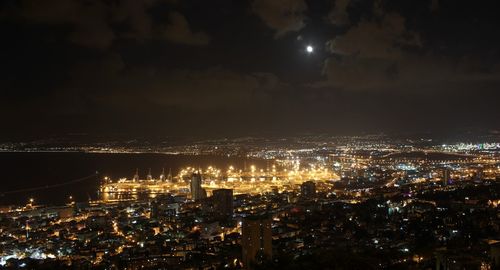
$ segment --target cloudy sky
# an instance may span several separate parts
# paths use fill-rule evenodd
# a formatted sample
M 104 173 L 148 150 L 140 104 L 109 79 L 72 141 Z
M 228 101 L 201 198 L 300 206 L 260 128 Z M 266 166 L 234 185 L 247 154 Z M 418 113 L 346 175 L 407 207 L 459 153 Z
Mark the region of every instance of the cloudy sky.
M 0 31 L 2 38 L 0 49 L 0 116 L 3 138 L 14 138 L 24 135 L 43 137 L 72 133 L 109 134 L 117 133 L 134 134 L 229 136 L 238 135 L 317 133 L 348 134 L 363 132 L 458 132 L 468 129 L 499 129 L 500 101 L 500 20 L 497 1 L 425 0 L 404 1 L 394 0 L 254 0 L 246 1 L 142 0 L 2 0 L 0 4 Z M 305 52 L 308 45 L 314 48 L 313 54 Z

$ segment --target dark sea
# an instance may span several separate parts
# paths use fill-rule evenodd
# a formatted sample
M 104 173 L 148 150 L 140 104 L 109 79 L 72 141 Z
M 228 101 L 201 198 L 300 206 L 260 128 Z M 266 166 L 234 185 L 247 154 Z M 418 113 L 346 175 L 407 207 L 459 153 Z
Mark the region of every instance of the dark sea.
M 2 152 L 0 156 L 0 205 L 26 204 L 30 197 L 35 199 L 35 204 L 56 205 L 67 203 L 70 195 L 77 201 L 84 201 L 98 198 L 98 189 L 101 179 L 106 176 L 116 179 L 125 177 L 131 179 L 138 167 L 141 179 L 145 179 L 150 167 L 154 178 L 158 178 L 164 167 L 166 175 L 171 168 L 172 175 L 176 175 L 181 168 L 189 166 L 200 167 L 206 169 L 209 165 L 218 167 L 223 170 L 232 165 L 238 168 L 243 168 L 245 163 L 249 165 L 265 166 L 266 162 L 262 160 L 253 160 L 237 157 L 215 156 L 204 155 L 196 156 L 184 155 L 142 154 L 75 153 L 57 152 Z M 40 190 L 11 193 L 8 192 L 50 186 Z M 58 184 L 65 183 L 86 177 L 88 178 L 67 185 L 51 187 Z

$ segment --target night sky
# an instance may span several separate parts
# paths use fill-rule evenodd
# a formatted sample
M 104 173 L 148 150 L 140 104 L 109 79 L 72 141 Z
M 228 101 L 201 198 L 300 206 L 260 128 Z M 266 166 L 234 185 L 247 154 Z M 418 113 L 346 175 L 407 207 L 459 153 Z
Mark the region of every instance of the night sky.
M 1 0 L 0 5 L 0 113 L 2 140 L 23 136 L 44 137 L 76 133 L 99 134 L 231 136 L 270 134 L 285 135 L 303 133 L 352 134 L 363 132 L 460 132 L 466 130 L 500 130 L 500 21 L 498 1 L 424 0 L 342 0 L 330 1 L 280 0 L 228 1 L 154 0 Z M 307 46 L 313 46 L 313 53 L 306 52 Z

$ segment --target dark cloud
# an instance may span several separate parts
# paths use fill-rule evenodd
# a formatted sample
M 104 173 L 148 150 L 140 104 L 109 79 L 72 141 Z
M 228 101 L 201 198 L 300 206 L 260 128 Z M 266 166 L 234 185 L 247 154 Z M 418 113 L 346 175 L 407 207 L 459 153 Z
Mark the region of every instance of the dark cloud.
M 202 32 L 193 32 L 190 27 L 186 19 L 183 15 L 178 12 L 170 12 L 169 17 L 170 23 L 166 27 L 164 32 L 165 38 L 169 40 L 174 42 L 179 43 L 190 45 L 206 45 L 210 42 L 210 37 L 206 33 Z
M 433 12 L 437 12 L 439 9 L 439 0 L 431 0 L 430 9 Z
M 149 13 L 149 9 L 153 7 L 161 1 L 157 0 L 141 1 L 127 0 L 123 0 L 112 5 L 109 7 L 111 15 L 111 23 L 127 23 L 129 27 L 121 34 L 125 37 L 141 40 L 153 38 L 155 25 L 154 25 L 152 16 Z
M 163 3 L 173 3 L 172 1 L 150 0 L 143 1 L 123 0 L 109 2 L 97 0 L 84 1 L 76 0 L 48 0 L 44 1 L 30 0 L 22 0 L 8 8 L 3 14 L 3 18 L 19 19 L 36 24 L 59 25 L 66 25 L 70 27 L 68 40 L 75 44 L 86 47 L 102 49 L 108 49 L 116 39 L 131 39 L 140 41 L 157 39 L 192 45 L 207 45 L 210 39 L 208 35 L 201 31 L 193 32 L 183 14 L 171 11 L 168 17 L 166 13 L 164 17 L 155 20 L 150 12 L 151 9 Z
M 405 19 L 401 16 L 397 14 L 387 14 L 378 21 L 372 21 L 364 20 L 349 28 L 345 33 L 330 40 L 326 44 L 327 51 L 334 55 L 326 59 L 323 71 L 329 82 L 336 86 L 356 89 L 361 88 L 367 89 L 374 88 L 393 83 L 401 79 L 405 70 L 407 64 L 413 64 L 412 57 L 406 50 L 402 48 L 402 44 L 418 47 L 421 46 L 418 34 L 408 31 L 405 26 Z
M 362 58 L 398 58 L 401 54 L 400 44 L 412 41 L 418 46 L 419 36 L 415 33 L 411 33 L 405 29 L 405 19 L 401 16 L 397 14 L 389 14 L 382 17 L 381 22 L 367 21 L 362 21 L 358 24 L 350 28 L 346 33 L 327 42 L 327 49 L 332 53 L 344 55 L 357 55 Z M 408 38 L 409 35 L 413 38 Z
M 350 2 L 350 0 L 336 0 L 334 4 L 334 6 L 329 13 L 327 19 L 331 24 L 336 25 L 343 25 L 348 24 L 350 20 L 349 19 L 348 7 Z
M 326 50 L 332 55 L 325 60 L 323 72 L 327 80 L 313 85 L 321 87 L 331 86 L 345 89 L 373 91 L 387 90 L 398 91 L 440 91 L 459 86 L 468 87 L 478 81 L 494 81 L 499 80 L 500 74 L 493 71 L 493 65 L 485 65 L 486 61 L 473 54 L 456 57 L 436 53 L 426 46 L 426 40 L 422 40 L 422 35 L 417 31 L 409 29 L 407 21 L 404 16 L 393 11 L 387 11 L 380 1 L 376 1 L 372 11 L 372 16 L 350 26 L 346 31 L 327 41 Z M 461 81 L 465 84 L 454 84 Z
M 275 37 L 280 37 L 289 32 L 295 32 L 301 30 L 305 25 L 305 13 L 307 9 L 307 3 L 303 0 L 276 0 L 272 1 L 262 0 L 254 0 L 252 3 L 252 9 L 266 24 L 269 27 L 276 31 Z
M 122 57 L 115 53 L 110 53 L 98 59 L 83 61 L 72 66 L 69 72 L 69 80 L 59 86 L 57 91 L 52 95 L 58 99 L 67 100 L 68 93 L 78 98 L 72 100 L 76 104 L 66 103 L 70 108 L 82 108 L 81 100 L 86 100 L 89 107 L 106 108 L 112 111 L 129 110 L 135 111 L 138 103 L 147 108 L 183 108 L 184 110 L 200 112 L 219 109 L 246 110 L 255 107 L 268 107 L 273 95 L 282 93 L 287 85 L 273 74 L 260 72 L 244 73 L 217 67 L 202 69 L 164 69 L 152 66 L 139 66 L 131 67 L 127 66 Z M 69 109 L 57 106 L 63 113 Z
M 281 85 L 278 78 L 271 74 L 260 73 L 244 74 L 219 68 L 213 68 L 201 70 L 164 70 L 144 67 L 125 71 L 118 80 L 112 82 L 113 89 L 120 89 L 120 91 L 107 96 L 111 99 L 117 98 L 123 100 L 130 98 L 125 104 L 133 104 L 138 101 L 149 106 L 162 108 L 177 107 L 200 112 L 215 109 L 245 109 L 254 106 L 265 106 L 270 100 L 270 94 L 280 89 Z
M 108 48 L 112 43 L 115 35 L 107 21 L 108 16 L 105 3 L 98 1 L 90 1 L 86 3 L 82 1 L 72 0 L 52 0 L 42 1 L 24 0 L 19 2 L 18 5 L 12 8 L 8 14 L 9 17 L 18 18 L 35 23 L 53 25 L 69 25 L 72 29 L 68 38 L 71 42 L 84 46 L 100 48 Z

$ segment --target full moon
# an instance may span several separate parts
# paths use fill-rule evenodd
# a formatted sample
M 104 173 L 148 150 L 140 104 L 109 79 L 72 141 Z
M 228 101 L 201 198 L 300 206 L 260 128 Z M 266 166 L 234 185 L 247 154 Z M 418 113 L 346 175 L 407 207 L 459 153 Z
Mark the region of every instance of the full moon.
M 310 45 L 309 44 L 306 48 L 306 52 L 308 53 L 312 53 L 314 50 L 314 48 Z

